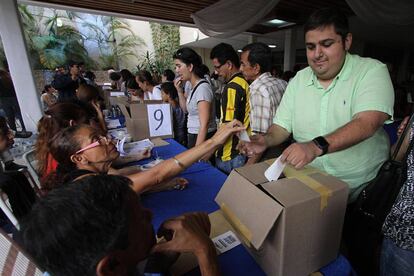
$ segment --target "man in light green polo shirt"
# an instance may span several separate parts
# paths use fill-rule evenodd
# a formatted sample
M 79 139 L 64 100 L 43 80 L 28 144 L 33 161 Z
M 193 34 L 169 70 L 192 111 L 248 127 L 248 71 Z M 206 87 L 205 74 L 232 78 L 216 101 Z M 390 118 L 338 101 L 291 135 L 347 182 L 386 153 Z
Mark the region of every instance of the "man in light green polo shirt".
M 302 70 L 291 80 L 286 90 L 271 127 L 265 136 L 251 136 L 252 142 L 240 145 L 241 151 L 250 156 L 264 151 L 267 147 L 280 144 L 292 134 L 296 142 L 288 147 L 282 154 L 282 160 L 298 168 L 309 164 L 343 180 L 350 185 L 350 202 L 354 201 L 364 185 L 375 177 L 380 167 L 389 156 L 389 140 L 382 126 L 386 121 L 391 119 L 393 114 L 394 93 L 387 67 L 379 61 L 347 53 L 352 43 L 352 36 L 348 31 L 348 22 L 345 16 L 331 9 L 324 9 L 315 12 L 304 26 L 306 50 L 309 67 Z

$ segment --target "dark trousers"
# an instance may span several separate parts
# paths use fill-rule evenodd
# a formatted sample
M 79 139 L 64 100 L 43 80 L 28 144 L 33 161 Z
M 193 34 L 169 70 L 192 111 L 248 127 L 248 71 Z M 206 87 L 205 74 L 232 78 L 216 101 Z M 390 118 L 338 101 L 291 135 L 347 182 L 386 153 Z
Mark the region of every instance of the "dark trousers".
M 198 135 L 196 134 L 189 134 L 188 132 L 187 137 L 188 139 L 187 144 L 187 148 L 189 149 L 195 146 L 197 139 Z M 209 162 L 214 166 L 215 164 L 215 154 L 214 154 L 210 157 Z M 216 131 L 212 131 L 207 133 L 206 140 L 210 138 L 214 135 Z
M 359 213 L 355 211 L 355 202 L 348 205 L 345 216 L 343 231 L 343 241 L 345 246 L 343 254 L 348 258 L 353 268 L 359 276 L 374 276 L 379 274 L 379 260 L 382 238 L 382 233 L 377 230 L 372 228 L 369 223 L 364 222 L 364 217 L 359 215 Z
M 5 97 L 0 99 L 0 108 L 2 108 L 3 109 L 5 113 L 7 118 L 7 122 L 10 128 L 15 131 L 17 130 L 16 125 L 16 117 L 18 118 L 21 124 L 23 130 L 25 130 L 25 128 L 21 112 L 17 98 L 13 97 Z
M 188 140 L 187 141 L 187 148 L 189 148 L 189 149 L 195 146 L 197 140 L 198 134 L 192 134 L 188 133 L 187 136 Z M 207 133 L 206 140 L 210 138 L 214 135 L 216 131 L 212 131 Z

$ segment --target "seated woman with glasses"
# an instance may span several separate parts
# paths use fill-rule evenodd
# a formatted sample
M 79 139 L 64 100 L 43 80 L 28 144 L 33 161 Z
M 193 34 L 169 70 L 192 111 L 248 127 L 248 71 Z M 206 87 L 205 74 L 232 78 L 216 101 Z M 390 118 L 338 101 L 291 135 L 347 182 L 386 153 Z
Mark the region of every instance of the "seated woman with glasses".
M 49 143 L 53 140 L 54 135 L 60 131 L 60 130 L 73 125 L 87 124 L 99 129 L 100 125 L 96 120 L 96 115 L 93 109 L 85 105 L 81 105 L 81 103 L 64 102 L 56 104 L 46 111 L 44 116 L 39 120 L 38 127 L 38 137 L 35 145 L 37 165 L 37 170 L 41 177 L 41 182 L 45 182 L 47 177 L 56 170 L 58 163 L 52 155 L 50 151 Z M 149 151 L 131 156 L 121 157 L 116 160 L 116 165 L 121 165 L 130 162 L 150 157 L 150 152 Z
M 50 190 L 57 186 L 79 179 L 84 176 L 92 174 L 111 174 L 111 164 L 119 155 L 113 142 L 91 126 L 85 125 L 75 125 L 62 130 L 55 135 L 49 144 L 51 153 L 57 161 L 59 165 L 56 173 L 50 176 L 44 186 Z M 205 141 L 198 146 L 179 154 L 172 158 L 164 161 L 160 163 L 148 170 L 127 175 L 133 182 L 133 190 L 138 193 L 142 193 L 150 190 L 153 191 L 165 189 L 166 181 L 179 173 L 204 156 L 208 152 L 215 150 L 225 142 L 229 136 L 244 129 L 239 121 L 234 121 L 223 125 L 212 138 Z M 175 188 L 182 189 L 187 185 L 187 182 L 179 182 Z

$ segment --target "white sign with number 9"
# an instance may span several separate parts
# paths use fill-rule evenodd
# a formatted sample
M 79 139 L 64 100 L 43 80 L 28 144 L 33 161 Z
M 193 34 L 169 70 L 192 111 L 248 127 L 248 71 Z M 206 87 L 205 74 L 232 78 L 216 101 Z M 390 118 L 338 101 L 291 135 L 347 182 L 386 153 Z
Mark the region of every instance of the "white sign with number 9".
M 147 104 L 148 120 L 150 136 L 151 137 L 163 136 L 172 135 L 173 130 L 172 129 L 172 125 L 170 104 Z

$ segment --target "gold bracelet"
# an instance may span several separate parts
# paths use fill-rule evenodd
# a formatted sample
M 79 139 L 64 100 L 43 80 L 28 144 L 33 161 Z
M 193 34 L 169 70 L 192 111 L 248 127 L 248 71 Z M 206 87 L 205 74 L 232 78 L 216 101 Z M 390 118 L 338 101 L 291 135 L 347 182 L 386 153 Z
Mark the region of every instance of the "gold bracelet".
M 185 167 L 183 163 L 179 161 L 176 157 L 172 157 L 172 158 L 174 161 L 180 168 L 185 169 Z

